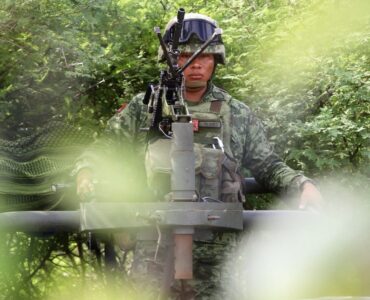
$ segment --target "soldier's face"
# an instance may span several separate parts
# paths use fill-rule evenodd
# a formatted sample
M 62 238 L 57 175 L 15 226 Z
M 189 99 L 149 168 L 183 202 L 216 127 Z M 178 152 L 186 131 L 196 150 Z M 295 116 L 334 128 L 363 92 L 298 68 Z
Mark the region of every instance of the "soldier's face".
M 190 87 L 194 85 L 197 86 L 206 86 L 208 81 L 211 79 L 214 70 L 215 64 L 215 60 L 213 54 L 201 54 L 185 69 L 184 73 L 185 81 L 185 85 Z M 191 57 L 192 53 L 182 53 L 179 58 L 178 63 L 180 67 L 184 65 L 189 58 Z

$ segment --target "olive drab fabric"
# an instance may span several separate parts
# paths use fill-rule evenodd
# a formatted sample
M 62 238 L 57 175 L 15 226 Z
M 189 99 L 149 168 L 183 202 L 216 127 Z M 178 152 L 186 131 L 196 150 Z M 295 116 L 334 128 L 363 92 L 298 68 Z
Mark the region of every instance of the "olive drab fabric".
M 242 182 L 241 177 L 238 173 L 237 163 L 221 150 L 208 147 L 209 145 L 194 143 L 195 163 L 195 173 L 196 193 L 198 196 L 198 201 L 202 201 L 207 202 L 212 201 L 235 202 L 244 202 L 244 194 L 242 190 Z M 164 200 L 166 195 L 170 190 L 170 184 L 171 164 L 170 160 L 171 140 L 167 139 L 159 139 L 152 143 L 149 143 L 146 155 L 145 163 L 148 185 L 155 195 L 157 200 Z
M 194 134 L 195 172 L 196 192 L 198 196 L 198 201 L 244 202 L 244 197 L 241 176 L 238 172 L 239 167 L 237 161 L 232 158 L 232 152 L 230 148 L 231 133 L 230 124 L 231 119 L 229 103 L 227 102 L 232 98 L 229 96 L 222 100 L 214 98 L 214 101 L 204 102 L 197 105 L 189 107 L 192 118 Z M 149 142 L 148 148 L 146 154 L 146 167 L 149 187 L 154 191 L 156 195 L 163 197 L 165 193 L 170 191 L 170 181 L 171 167 L 170 158 L 171 140 L 163 138 L 159 138 L 153 142 Z
M 239 166 L 238 161 L 233 158 L 233 153 L 231 149 L 231 112 L 229 102 L 232 98 L 226 93 L 218 98 L 216 92 L 211 101 L 204 101 L 197 105 L 189 106 L 189 112 L 191 113 L 194 126 L 194 142 L 202 145 L 201 149 L 203 158 L 201 168 L 200 175 L 196 176 L 197 189 L 201 200 L 213 200 L 227 202 L 244 202 L 244 196 L 241 177 L 239 173 Z

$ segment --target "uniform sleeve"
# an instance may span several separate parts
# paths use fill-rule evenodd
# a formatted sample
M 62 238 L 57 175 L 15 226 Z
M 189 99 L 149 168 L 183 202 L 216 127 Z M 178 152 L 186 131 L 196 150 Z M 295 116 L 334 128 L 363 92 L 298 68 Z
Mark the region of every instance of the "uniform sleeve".
M 244 148 L 244 154 L 242 163 L 250 170 L 257 181 L 269 190 L 280 193 L 281 192 L 298 192 L 300 187 L 303 182 L 309 179 L 286 165 L 276 154 L 266 137 L 265 131 L 261 122 L 253 113 L 249 113 L 246 117 L 246 136 Z
M 144 143 L 146 134 L 139 129 L 146 126 L 147 121 L 146 106 L 142 104 L 143 94 L 139 94 L 132 99 L 125 109 L 113 116 L 108 122 L 106 128 L 100 137 L 86 149 L 82 155 L 77 159 L 74 170 L 72 172 L 72 176 L 76 175 L 82 168 L 88 168 L 95 172 L 96 169 L 99 168 L 101 157 L 114 157 L 118 159 L 130 155 L 134 152 L 144 153 Z
M 107 127 L 102 137 L 122 142 L 123 143 L 129 142 L 135 144 L 139 143 L 141 137 L 145 135 L 140 129 L 146 127 L 147 121 L 146 106 L 142 102 L 143 94 L 139 94 L 132 99 L 125 109 L 113 116 L 108 122 Z

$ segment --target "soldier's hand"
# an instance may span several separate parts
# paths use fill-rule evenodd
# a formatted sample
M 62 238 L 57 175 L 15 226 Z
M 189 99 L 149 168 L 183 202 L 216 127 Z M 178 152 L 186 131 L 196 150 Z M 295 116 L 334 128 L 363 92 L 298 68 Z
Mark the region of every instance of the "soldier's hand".
M 303 183 L 302 190 L 300 197 L 299 204 L 299 209 L 306 209 L 321 210 L 322 208 L 323 200 L 322 196 L 320 192 L 314 184 L 308 181 Z
M 93 179 L 93 175 L 91 170 L 86 168 L 79 171 L 76 178 L 77 194 L 82 201 L 85 201 L 94 194 L 95 191 L 94 186 Z
M 136 240 L 130 233 L 126 232 L 122 232 L 114 234 L 114 238 L 115 242 L 119 247 L 122 250 L 126 251 L 131 250 L 134 248 L 136 241 Z

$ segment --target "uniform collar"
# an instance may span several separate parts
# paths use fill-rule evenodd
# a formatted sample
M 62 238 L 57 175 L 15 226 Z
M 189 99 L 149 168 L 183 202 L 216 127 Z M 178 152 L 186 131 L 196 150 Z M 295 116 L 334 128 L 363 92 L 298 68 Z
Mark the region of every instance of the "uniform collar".
M 215 87 L 213 83 L 211 81 L 208 85 L 208 87 L 200 102 L 200 103 L 203 102 L 208 102 L 216 100 L 213 96 L 213 91 Z
M 208 85 L 207 89 L 205 93 L 199 102 L 195 103 L 192 103 L 187 101 L 187 104 L 190 106 L 198 105 L 199 104 L 209 102 L 220 100 L 220 99 L 215 98 L 214 93 L 213 93 L 217 88 L 211 81 Z

